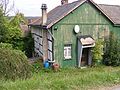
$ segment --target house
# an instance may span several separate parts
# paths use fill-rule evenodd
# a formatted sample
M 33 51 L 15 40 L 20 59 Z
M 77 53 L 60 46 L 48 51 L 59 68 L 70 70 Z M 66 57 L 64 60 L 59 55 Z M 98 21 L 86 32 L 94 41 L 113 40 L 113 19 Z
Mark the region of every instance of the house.
M 31 23 L 30 26 L 34 39 L 35 47 L 35 51 L 38 56 L 42 56 L 44 61 L 45 60 L 49 60 L 50 63 L 55 63 L 53 62 L 59 63 L 61 67 L 76 67 L 74 66 L 80 67 L 88 65 L 91 65 L 92 61 L 92 55 L 91 48 L 95 46 L 95 41 L 98 39 L 103 39 L 103 40 L 109 36 L 109 32 L 112 31 L 120 38 L 120 6 L 114 5 L 103 5 L 105 4 L 99 5 L 97 4 L 91 0 L 79 0 L 72 3 L 68 3 L 68 0 L 61 0 L 61 5 L 54 8 L 54 9 L 47 13 L 47 8 L 46 4 L 42 4 L 42 17 Z
M 39 18 L 37 17 L 25 17 L 25 22 L 21 22 L 20 25 L 20 27 L 22 31 L 22 35 L 23 37 L 27 36 L 30 31 L 28 25 L 29 23 L 33 22 L 37 19 Z

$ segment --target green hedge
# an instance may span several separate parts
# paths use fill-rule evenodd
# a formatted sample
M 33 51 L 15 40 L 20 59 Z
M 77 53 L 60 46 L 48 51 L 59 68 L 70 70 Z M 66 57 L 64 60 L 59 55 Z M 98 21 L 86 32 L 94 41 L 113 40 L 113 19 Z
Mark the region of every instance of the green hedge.
M 32 67 L 28 62 L 27 58 L 23 52 L 19 50 L 13 50 L 6 48 L 0 48 L 0 78 L 10 79 L 14 80 L 18 78 L 22 78 L 23 79 L 27 78 L 31 76 L 32 68 Z

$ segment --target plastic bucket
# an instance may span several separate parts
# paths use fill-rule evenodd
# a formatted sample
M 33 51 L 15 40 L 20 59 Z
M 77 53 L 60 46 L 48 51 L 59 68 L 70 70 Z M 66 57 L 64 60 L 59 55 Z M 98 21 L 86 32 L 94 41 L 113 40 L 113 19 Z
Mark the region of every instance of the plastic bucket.
M 50 62 L 46 61 L 44 63 L 44 68 L 49 68 L 49 63 Z

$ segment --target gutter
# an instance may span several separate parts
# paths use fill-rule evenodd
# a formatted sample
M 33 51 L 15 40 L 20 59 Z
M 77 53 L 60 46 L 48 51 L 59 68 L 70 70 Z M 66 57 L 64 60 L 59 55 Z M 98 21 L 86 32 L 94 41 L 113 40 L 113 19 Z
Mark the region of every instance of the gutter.
M 94 47 L 95 46 L 95 42 L 93 45 L 83 46 L 81 47 L 83 48 L 87 48 Z
M 120 24 L 114 24 L 114 26 L 118 27 L 119 26 L 120 28 Z

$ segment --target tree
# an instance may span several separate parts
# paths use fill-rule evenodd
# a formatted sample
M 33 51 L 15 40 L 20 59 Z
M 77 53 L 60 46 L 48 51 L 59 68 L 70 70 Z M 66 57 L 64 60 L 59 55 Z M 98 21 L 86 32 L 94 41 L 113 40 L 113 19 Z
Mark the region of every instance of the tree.
M 2 9 L 4 16 L 7 16 L 9 12 L 13 10 L 14 8 L 14 1 L 11 5 L 10 2 L 10 0 L 0 0 L 0 8 Z
M 24 51 L 23 48 L 24 50 L 24 44 L 22 35 L 22 31 L 20 27 L 20 23 L 24 21 L 24 15 L 20 13 L 17 13 L 15 17 L 13 17 L 10 19 L 9 19 L 5 16 L 4 15 L 2 11 L 2 8 L 0 11 L 0 42 L 7 43 L 9 43 L 13 45 L 13 48 L 18 49 Z
M 120 42 L 119 41 L 113 32 L 112 33 L 111 31 L 110 36 L 108 40 L 106 40 L 105 44 L 106 42 L 106 48 L 104 56 L 104 64 L 114 66 L 120 66 Z
M 7 23 L 7 21 L 3 13 L 1 7 L 0 10 L 0 42 L 3 42 L 7 40 L 7 37 L 6 39 L 7 35 L 6 36 L 8 29 L 6 25 Z
M 28 36 L 24 37 L 23 38 L 23 33 L 21 29 L 20 24 L 25 24 L 27 23 L 25 17 L 24 19 L 24 15 L 21 13 L 17 13 L 16 16 L 13 17 L 9 19 L 5 16 L 4 15 L 2 11 L 2 9 L 0 9 L 0 44 L 1 42 L 3 43 L 7 43 L 12 44 L 13 48 L 16 49 L 23 51 L 25 51 L 25 54 L 29 57 L 33 56 L 32 55 L 33 47 L 33 40 L 31 35 L 29 32 Z
M 21 13 L 17 13 L 16 16 L 14 16 L 11 20 L 10 18 L 9 25 L 8 26 L 9 30 L 7 34 L 8 41 L 6 42 L 13 44 L 13 47 L 17 49 L 19 49 L 23 51 L 24 51 L 24 43 L 23 39 L 22 32 L 20 25 L 20 24 L 24 22 L 25 24 L 25 19 L 23 14 Z

